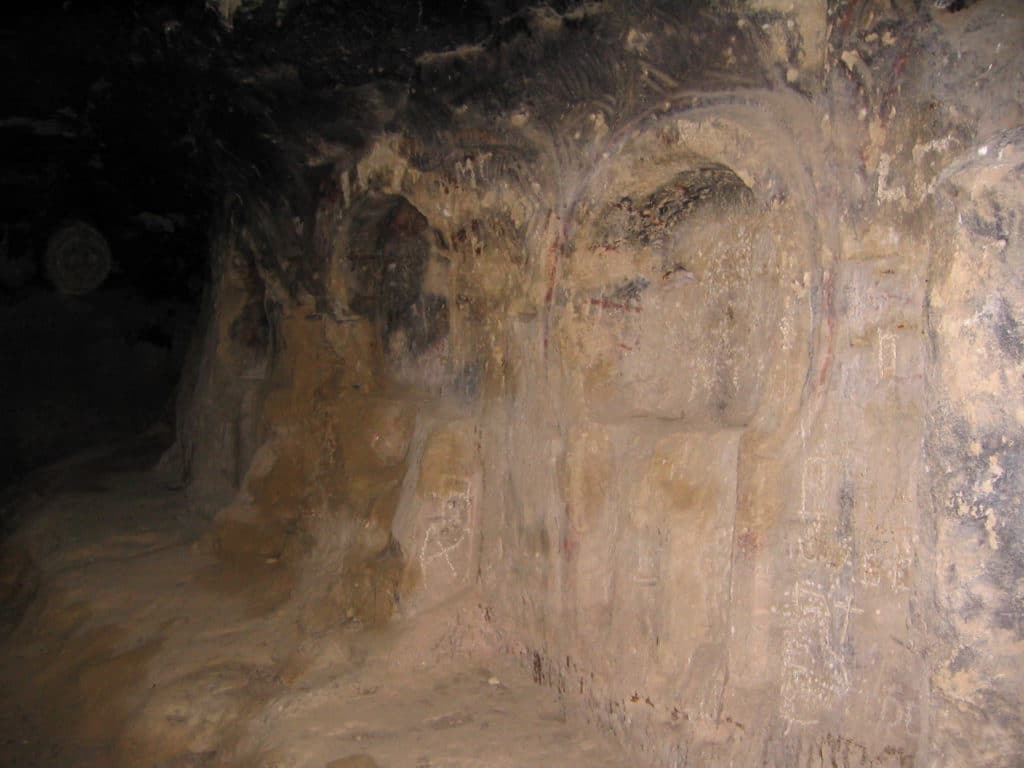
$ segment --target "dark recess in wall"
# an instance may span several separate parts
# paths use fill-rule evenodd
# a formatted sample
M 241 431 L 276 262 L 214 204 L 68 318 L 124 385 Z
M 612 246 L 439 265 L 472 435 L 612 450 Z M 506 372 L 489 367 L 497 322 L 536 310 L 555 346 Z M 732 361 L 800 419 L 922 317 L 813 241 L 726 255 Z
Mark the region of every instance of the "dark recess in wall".
M 72 452 L 172 422 L 169 406 L 207 277 L 207 231 L 215 187 L 206 120 L 213 92 L 204 76 L 217 30 L 215 19 L 183 5 L 178 14 L 167 5 L 106 6 L 74 3 L 41 3 L 6 16 L 0 24 L 0 57 L 5 73 L 0 110 L 0 435 L 0 488 L 11 483 L 35 467 Z M 50 254 L 56 235 L 70 223 L 86 224 L 96 247 L 109 252 L 109 272 L 100 273 L 98 285 L 68 292 L 69 281 L 56 280 Z M 73 270 L 85 247 L 79 242 L 64 262 Z

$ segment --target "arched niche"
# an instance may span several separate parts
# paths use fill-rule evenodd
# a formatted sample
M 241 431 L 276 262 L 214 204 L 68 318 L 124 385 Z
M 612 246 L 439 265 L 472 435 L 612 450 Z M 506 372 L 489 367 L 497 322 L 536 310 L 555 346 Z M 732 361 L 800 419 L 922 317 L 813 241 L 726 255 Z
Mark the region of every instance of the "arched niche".
M 678 420 L 685 428 L 741 427 L 761 418 L 776 422 L 793 408 L 807 374 L 810 294 L 815 279 L 816 241 L 809 187 L 799 164 L 788 160 L 786 146 L 772 148 L 758 132 L 770 128 L 757 122 L 690 115 L 665 119 L 616 143 L 590 177 L 573 207 L 565 262 L 560 277 L 558 324 L 563 366 L 576 385 L 589 417 L 603 422 L 638 417 Z M 771 123 L 777 145 L 780 130 Z
M 390 194 L 369 194 L 354 202 L 348 216 L 345 255 L 340 264 L 344 277 L 349 312 L 373 321 L 384 350 L 392 357 L 419 356 L 448 334 L 448 305 L 446 297 L 430 291 L 426 284 L 431 254 L 431 231 L 426 217 L 403 196 Z

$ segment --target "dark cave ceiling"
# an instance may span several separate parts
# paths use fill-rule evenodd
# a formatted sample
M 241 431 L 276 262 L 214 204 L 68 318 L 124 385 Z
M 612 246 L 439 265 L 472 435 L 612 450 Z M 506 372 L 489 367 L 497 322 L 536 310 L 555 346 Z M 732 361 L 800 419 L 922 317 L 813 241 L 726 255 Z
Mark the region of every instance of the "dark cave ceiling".
M 434 107 L 467 99 L 496 101 L 523 86 L 504 82 L 501 68 L 446 67 L 442 83 L 421 66 L 424 54 L 478 45 L 513 61 L 538 26 L 537 16 L 558 14 L 564 27 L 586 27 L 589 19 L 580 0 L 380 0 L 371 3 L 334 0 L 223 0 L 137 1 L 128 5 L 53 0 L 22 7 L 0 21 L 0 59 L 5 69 L 0 116 L 0 226 L 7 259 L 37 260 L 54 228 L 67 219 L 90 220 L 109 238 L 115 259 L 129 276 L 158 290 L 187 290 L 205 271 L 210 214 L 227 193 L 259 188 L 301 198 L 315 189 L 303 168 L 345 159 L 360 151 L 364 137 L 385 126 L 402 99 L 431 101 L 432 119 L 444 120 Z M 654 19 L 663 5 L 679 15 L 679 0 L 637 0 L 636 12 Z M 685 3 L 685 14 L 709 13 L 722 6 L 709 0 Z M 534 41 L 537 50 L 566 41 Z M 444 93 L 444 98 L 426 98 L 423 92 Z
M 531 0 L 382 0 L 372 3 L 323 0 L 220 3 L 235 10 L 225 17 L 213 2 L 135 2 L 125 6 L 69 0 L 38 3 L 7 15 L 0 25 L 0 55 L 6 73 L 0 117 L 0 207 L 6 259 L 35 260 L 59 222 L 75 218 L 92 222 L 109 238 L 115 259 L 136 283 L 158 290 L 184 289 L 205 271 L 205 239 L 216 200 L 227 190 L 251 186 L 295 186 L 288 178 L 313 141 L 358 149 L 366 120 L 379 121 L 351 92 L 368 83 L 403 92 L 415 90 L 418 57 L 426 51 L 443 51 L 474 44 L 494 46 L 529 31 L 524 17 L 539 4 Z M 578 2 L 559 0 L 541 5 L 548 12 L 565 12 Z

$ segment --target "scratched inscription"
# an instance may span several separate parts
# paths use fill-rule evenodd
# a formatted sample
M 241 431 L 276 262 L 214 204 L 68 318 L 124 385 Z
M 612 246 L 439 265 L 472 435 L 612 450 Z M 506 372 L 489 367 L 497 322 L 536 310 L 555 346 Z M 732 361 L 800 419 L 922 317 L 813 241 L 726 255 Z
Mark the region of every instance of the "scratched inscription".
M 783 652 L 782 715 L 790 724 L 810 725 L 817 722 L 817 713 L 830 709 L 836 700 L 847 693 L 850 685 L 849 674 L 842 652 L 848 632 L 850 615 L 857 612 L 850 597 L 839 598 L 812 580 L 806 579 L 795 584 L 788 596 L 784 611 L 786 630 Z
M 469 486 L 465 490 L 437 500 L 436 513 L 428 519 L 419 556 L 422 572 L 427 579 L 447 580 L 461 578 L 468 565 L 472 518 L 472 503 Z

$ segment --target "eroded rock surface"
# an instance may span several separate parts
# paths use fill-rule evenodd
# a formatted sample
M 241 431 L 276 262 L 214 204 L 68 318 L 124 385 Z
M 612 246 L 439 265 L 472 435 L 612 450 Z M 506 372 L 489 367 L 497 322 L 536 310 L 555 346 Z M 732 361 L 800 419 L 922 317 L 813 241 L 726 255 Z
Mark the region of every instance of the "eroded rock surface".
M 1022 757 L 1021 679 L 1011 660 L 1022 648 L 1016 444 L 1019 440 L 1020 78 L 1010 63 L 1021 54 L 1022 13 L 1012 3 L 984 2 L 956 14 L 899 4 L 768 4 L 705 13 L 609 3 L 525 16 L 527 33 L 493 45 L 421 57 L 418 84 L 355 158 L 331 163 L 314 219 L 313 281 L 296 285 L 280 260 L 260 268 L 275 320 L 263 403 L 308 380 L 300 412 L 314 415 L 342 406 L 354 417 L 331 444 L 304 428 L 292 439 L 316 441 L 302 487 L 317 489 L 325 449 L 365 452 L 383 440 L 404 446 L 392 489 L 372 489 L 343 461 L 336 502 L 308 502 L 299 514 L 364 515 L 383 503 L 405 571 L 393 607 L 404 613 L 477 589 L 494 621 L 515 636 L 538 680 L 586 703 L 596 717 L 659 764 L 1011 765 Z M 371 403 L 382 397 L 411 404 L 415 427 L 376 420 Z M 301 423 L 293 418 L 262 427 L 270 438 Z M 303 322 L 305 353 L 296 355 L 290 329 Z
M 294 571 L 303 636 L 417 616 L 471 599 L 502 643 L 534 676 L 654 765 L 1013 766 L 1024 760 L 1021 512 L 1022 200 L 1024 10 L 1014 1 L 983 0 L 953 14 L 928 2 L 752 3 L 729 8 L 609 2 L 521 13 L 517 26 L 481 45 L 422 55 L 408 87 L 337 89 L 353 137 L 328 136 L 329 118 L 297 128 L 306 147 L 294 190 L 251 189 L 226 199 L 207 329 L 181 400 L 179 441 L 164 463 L 183 472 L 195 500 L 235 494 L 201 540 L 223 559 Z

